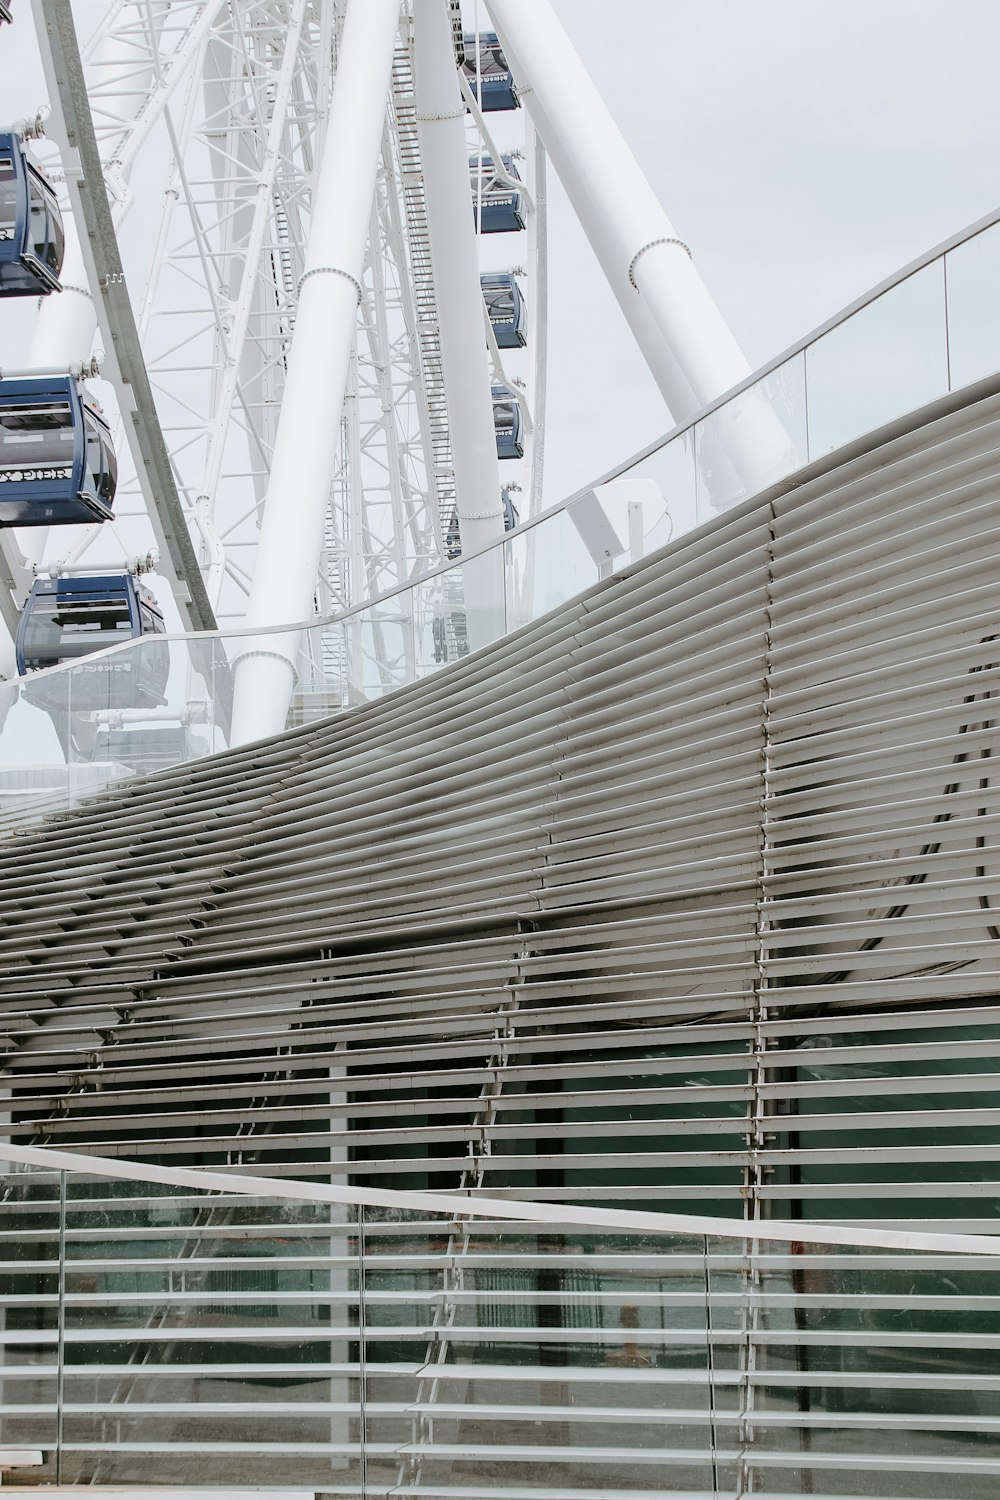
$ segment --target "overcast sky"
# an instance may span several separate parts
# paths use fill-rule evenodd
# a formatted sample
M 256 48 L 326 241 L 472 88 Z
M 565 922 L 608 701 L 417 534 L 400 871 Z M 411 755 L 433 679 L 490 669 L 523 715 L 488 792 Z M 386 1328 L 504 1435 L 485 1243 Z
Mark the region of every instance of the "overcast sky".
M 554 0 L 558 13 L 752 364 L 759 365 L 908 260 L 994 207 L 1000 192 L 1000 111 L 997 107 L 1000 7 L 995 0 L 630 0 Z M 551 281 L 548 498 L 582 484 L 669 426 L 669 418 L 556 184 L 550 191 Z M 35 110 L 42 97 L 26 0 L 15 0 L 16 24 L 0 29 L 3 99 L 0 114 L 7 121 Z M 74 6 L 81 18 L 96 14 L 92 0 Z M 0 366 L 11 359 L 0 322 Z M 607 411 L 605 424 L 594 423 L 595 405 Z
M 996 75 L 1000 52 L 1000 6 L 993 0 L 623 0 L 554 0 L 557 12 L 753 366 L 764 363 L 890 273 L 996 206 L 1000 193 L 1000 117 Z M 549 459 L 552 471 L 576 484 L 617 457 L 668 424 L 664 408 L 629 345 L 629 336 L 557 194 L 553 194 L 552 345 L 557 347 L 550 385 Z M 595 441 L 592 422 L 573 422 L 573 394 L 585 396 L 579 371 L 588 369 L 609 383 L 615 403 L 611 431 Z M 594 297 L 604 350 L 587 340 L 587 319 L 574 326 L 572 310 Z

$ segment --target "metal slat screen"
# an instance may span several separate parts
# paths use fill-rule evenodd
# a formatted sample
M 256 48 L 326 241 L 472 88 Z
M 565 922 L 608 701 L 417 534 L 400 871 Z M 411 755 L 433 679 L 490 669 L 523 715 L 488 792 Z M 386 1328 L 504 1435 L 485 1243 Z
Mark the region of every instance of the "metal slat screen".
M 123 785 L 77 811 L 6 839 L 0 911 L 11 1140 L 187 1165 L 227 1165 L 279 1176 L 750 1217 L 828 1220 L 983 1230 L 995 1226 L 1000 1135 L 1000 874 L 994 697 L 1000 678 L 1000 399 L 987 398 L 785 494 L 742 507 L 529 627 L 422 684 L 279 739 Z M 759 1493 L 988 1497 L 1000 1474 L 996 1447 L 976 1448 L 989 1470 L 959 1491 L 905 1463 L 910 1430 L 901 1421 L 897 1463 L 855 1477 L 761 1478 Z M 951 1411 L 970 1428 L 996 1414 L 996 1335 L 985 1323 L 982 1361 L 968 1368 L 988 1393 Z M 798 1291 L 821 1300 L 841 1285 L 803 1266 Z M 750 1382 L 758 1358 L 745 1337 L 735 1367 Z M 808 1345 L 808 1301 L 785 1330 Z M 879 1291 L 850 1281 L 857 1308 Z

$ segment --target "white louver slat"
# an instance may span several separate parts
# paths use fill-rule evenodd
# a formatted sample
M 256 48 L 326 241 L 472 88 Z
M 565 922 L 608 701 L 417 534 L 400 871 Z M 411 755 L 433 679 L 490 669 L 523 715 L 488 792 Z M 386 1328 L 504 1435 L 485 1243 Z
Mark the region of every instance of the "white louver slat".
M 1000 1164 L 1000 720 L 992 702 L 1000 687 L 1000 397 L 991 396 L 779 496 L 751 503 L 481 653 L 380 701 L 268 742 L 119 786 L 70 814 L 6 837 L 0 877 L 0 965 L 11 1139 L 185 1165 L 228 1163 L 281 1179 L 347 1175 L 353 1183 L 416 1189 L 476 1185 L 493 1196 L 802 1219 L 904 1223 L 923 1218 L 962 1232 L 994 1228 Z M 740 1323 L 718 1368 L 750 1382 L 753 1326 Z M 776 1411 L 756 1492 L 772 1495 L 784 1463 Z M 803 1286 L 783 1333 L 800 1349 L 812 1347 Z M 942 1500 L 915 1460 L 901 1495 Z M 450 1494 L 431 1472 L 399 1493 Z M 434 1403 L 464 1402 L 447 1379 Z M 442 1336 L 429 1312 L 420 1338 Z M 836 1336 L 864 1344 L 855 1323 Z

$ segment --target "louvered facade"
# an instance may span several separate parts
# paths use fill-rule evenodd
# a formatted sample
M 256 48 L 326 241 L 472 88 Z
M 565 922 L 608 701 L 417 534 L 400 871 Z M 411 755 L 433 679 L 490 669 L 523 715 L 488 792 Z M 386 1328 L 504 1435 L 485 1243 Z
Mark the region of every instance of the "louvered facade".
M 4 994 L 16 1142 L 78 1145 L 179 1163 L 233 1163 L 296 1176 L 336 1152 L 358 1181 L 403 1187 L 473 1185 L 522 1196 L 829 1218 L 938 1216 L 964 1225 L 993 1223 L 998 902 L 991 700 L 999 675 L 998 407 L 987 399 L 780 498 L 745 507 L 436 680 L 264 745 L 128 784 L 67 818 L 8 838 L 4 874 Z
M 1000 682 L 1000 396 L 983 391 L 741 507 L 536 623 L 423 683 L 276 740 L 122 785 L 73 813 L 6 838 L 2 879 L 3 999 L 12 1141 L 157 1161 L 407 1189 L 481 1189 L 492 1196 L 752 1217 L 990 1229 L 996 1224 L 1000 1129 L 1000 784 L 1000 724 L 991 702 Z M 903 1495 L 953 1500 L 992 1495 L 1000 1473 L 995 1439 L 960 1490 L 940 1470 L 897 1486 L 892 1466 L 833 1489 L 787 1474 L 783 1494 Z M 974 1372 L 953 1345 L 934 1367 L 949 1380 L 976 1373 L 997 1403 L 999 1339 L 980 1321 L 987 1344 Z M 541 1489 L 525 1479 L 509 1495 L 605 1494 L 582 1483 Z M 625 1487 L 681 1495 L 659 1475 Z

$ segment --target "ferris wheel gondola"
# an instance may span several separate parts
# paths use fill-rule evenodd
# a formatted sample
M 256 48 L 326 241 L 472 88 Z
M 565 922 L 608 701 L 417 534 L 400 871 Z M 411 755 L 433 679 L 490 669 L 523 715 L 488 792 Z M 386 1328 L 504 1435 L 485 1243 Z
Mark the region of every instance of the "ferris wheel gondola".
M 164 617 L 153 594 L 128 574 L 36 579 L 22 612 L 16 644 L 18 674 L 22 676 L 80 660 L 115 645 L 165 633 Z M 166 645 L 120 657 L 109 669 L 76 670 L 69 682 L 64 674 L 43 677 L 29 686 L 29 697 L 43 706 L 51 702 L 74 713 L 104 709 L 149 708 L 162 704 L 169 667 Z
M 110 432 L 97 404 L 73 376 L 42 379 L 0 380 L 0 528 L 64 525 L 110 520 L 117 482 L 117 463 Z
M 484 273 L 480 279 L 488 316 L 498 348 L 523 348 L 527 341 L 527 309 L 515 276 L 511 273 Z
M 0 297 L 44 296 L 59 288 L 59 277 L 63 262 L 65 245 L 62 217 L 54 190 L 38 167 L 30 160 L 22 138 L 15 133 L 1 133 L 0 138 Z
M 521 459 L 524 455 L 524 420 L 520 402 L 514 390 L 505 385 L 493 385 L 491 389 L 497 455 L 500 460 Z
M 515 186 L 521 180 L 511 154 L 502 154 L 500 158 L 501 171 L 497 168 L 491 155 L 484 154 L 468 158 L 474 219 L 479 229 L 479 205 L 482 201 L 482 216 L 481 233 L 486 234 L 517 232 L 526 228 L 526 207 L 523 193 Z
M 478 36 L 474 33 L 465 35 L 463 71 L 473 95 L 484 113 L 513 110 L 521 107 L 512 74 L 502 50 L 496 32 L 481 32 Z M 479 80 L 483 97 L 479 98 Z

